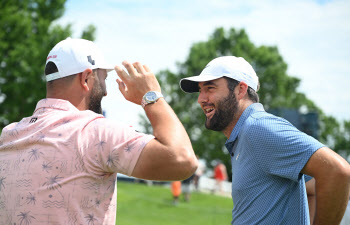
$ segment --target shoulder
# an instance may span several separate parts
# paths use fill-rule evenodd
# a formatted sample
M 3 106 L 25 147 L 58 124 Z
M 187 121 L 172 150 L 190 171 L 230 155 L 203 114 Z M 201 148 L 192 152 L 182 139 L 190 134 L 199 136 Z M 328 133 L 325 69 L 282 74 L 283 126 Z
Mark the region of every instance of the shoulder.
M 3 132 L 13 129 L 15 127 L 17 127 L 15 126 L 19 123 L 17 122 L 13 122 L 15 123 L 12 123 L 4 127 L 2 131 Z
M 246 123 L 244 127 L 244 132 L 250 135 L 259 137 L 260 136 L 265 137 L 268 135 L 275 135 L 282 134 L 284 133 L 280 131 L 298 131 L 290 122 L 284 119 L 265 112 L 258 112 L 251 114 L 249 118 L 246 121 Z
M 123 133 L 128 132 L 126 133 L 133 132 L 138 132 L 130 125 L 128 125 L 116 120 L 108 119 L 104 117 L 100 116 L 94 116 L 96 117 L 91 117 L 89 121 L 85 124 L 84 130 L 91 132 L 91 131 L 96 132 L 103 132 L 112 133 L 115 135 L 120 135 Z
M 94 130 L 101 129 L 111 128 L 120 127 L 118 128 L 124 127 L 126 128 L 131 126 L 128 126 L 119 121 L 106 118 L 102 115 L 96 113 L 89 110 L 83 110 L 85 111 L 80 111 L 73 113 L 75 114 L 70 115 L 71 119 L 77 123 L 79 123 L 83 128 L 84 129 L 96 129 Z
M 312 149 L 316 148 L 321 145 L 319 141 L 303 132 L 299 130 L 287 120 L 283 118 L 275 116 L 271 114 L 265 113 L 267 115 L 261 116 L 252 117 L 249 122 L 249 129 L 244 130 L 246 134 L 245 136 L 246 140 L 254 147 L 262 147 L 262 146 L 274 148 L 276 147 L 280 149 L 291 148 L 299 148 Z
M 259 147 L 268 147 L 273 149 L 277 147 L 278 148 L 282 148 L 282 142 L 284 146 L 288 146 L 298 144 L 304 145 L 306 142 L 313 143 L 315 142 L 312 137 L 300 131 L 287 120 L 273 115 L 268 113 L 257 113 L 247 120 L 247 126 L 244 127 L 244 135 L 241 136 L 248 142 L 250 146 L 254 148 Z

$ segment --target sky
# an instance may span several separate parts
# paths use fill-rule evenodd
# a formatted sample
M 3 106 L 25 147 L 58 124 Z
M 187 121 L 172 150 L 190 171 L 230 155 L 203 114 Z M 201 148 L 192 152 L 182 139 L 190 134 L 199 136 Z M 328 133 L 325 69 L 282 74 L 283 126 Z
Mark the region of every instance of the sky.
M 101 49 L 107 61 L 115 65 L 120 65 L 123 60 L 133 62 L 138 61 L 149 66 L 155 74 L 164 68 L 177 72 L 176 63 L 185 61 L 193 44 L 200 41 L 206 41 L 216 28 L 223 27 L 227 30 L 231 28 L 244 29 L 255 46 L 277 46 L 284 60 L 288 65 L 287 73 L 291 76 L 301 78 L 301 84 L 298 90 L 303 93 L 327 114 L 333 116 L 339 120 L 350 120 L 350 0 L 234 0 L 179 0 L 175 1 L 165 0 L 110 0 L 98 1 L 86 0 L 82 1 L 74 0 L 68 0 L 65 5 L 66 9 L 65 14 L 56 23 L 63 25 L 72 24 L 74 38 L 79 38 L 84 28 L 90 24 L 94 25 L 97 29 L 95 42 Z M 108 94 L 102 101 L 102 106 L 106 112 L 107 117 L 139 128 L 139 114 L 144 114 L 143 109 L 138 105 L 126 101 L 119 91 L 116 82 L 117 75 L 114 71 L 109 73 L 107 80 Z

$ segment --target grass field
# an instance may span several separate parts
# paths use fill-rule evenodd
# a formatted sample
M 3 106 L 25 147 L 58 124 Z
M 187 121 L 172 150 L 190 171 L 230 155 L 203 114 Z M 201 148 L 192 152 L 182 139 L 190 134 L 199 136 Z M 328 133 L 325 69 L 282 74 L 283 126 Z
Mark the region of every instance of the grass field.
M 116 224 L 119 225 L 219 225 L 230 224 L 231 220 L 232 201 L 231 198 L 212 195 L 213 194 L 208 194 L 193 192 L 191 198 L 191 202 L 184 202 L 182 195 L 178 205 L 174 206 L 172 203 L 172 196 L 169 188 L 161 186 L 147 186 L 144 184 L 131 183 L 118 181 L 117 220 Z

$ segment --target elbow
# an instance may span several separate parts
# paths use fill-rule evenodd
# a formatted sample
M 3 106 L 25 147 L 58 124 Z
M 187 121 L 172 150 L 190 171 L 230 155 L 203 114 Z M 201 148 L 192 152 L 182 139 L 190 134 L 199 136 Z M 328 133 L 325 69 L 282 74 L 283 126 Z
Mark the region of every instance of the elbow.
M 347 190 L 350 188 L 350 165 L 345 160 L 341 160 L 341 161 L 335 164 L 331 164 L 333 165 L 325 168 L 327 169 L 320 169 L 314 176 L 316 183 L 316 193 L 318 188 L 320 188 L 319 184 L 320 185 L 331 186 L 329 185 L 337 186 L 338 189 L 342 189 Z
M 350 165 L 346 162 L 341 165 L 335 170 L 333 172 L 333 178 L 338 181 L 343 181 L 349 188 L 350 186 Z
M 345 162 L 344 162 L 342 166 L 340 167 L 339 172 L 340 173 L 338 173 L 340 177 L 348 181 L 349 185 L 350 183 L 350 167 L 349 163 Z
M 192 148 L 188 149 L 182 149 L 182 151 L 181 152 L 185 153 L 177 160 L 178 164 L 178 168 L 181 168 L 181 171 L 179 171 L 179 176 L 180 174 L 179 180 L 183 180 L 188 178 L 189 177 L 194 174 L 197 169 L 198 165 L 198 161 L 194 153 Z
M 344 179 L 347 179 L 349 187 L 350 185 L 350 165 L 348 164 L 343 174 L 345 175 L 342 175 L 346 178 Z
M 184 175 L 186 175 L 184 179 L 186 179 L 194 174 L 198 167 L 198 161 L 196 157 L 195 156 L 195 155 L 189 159 L 188 160 L 187 170 L 187 174 Z

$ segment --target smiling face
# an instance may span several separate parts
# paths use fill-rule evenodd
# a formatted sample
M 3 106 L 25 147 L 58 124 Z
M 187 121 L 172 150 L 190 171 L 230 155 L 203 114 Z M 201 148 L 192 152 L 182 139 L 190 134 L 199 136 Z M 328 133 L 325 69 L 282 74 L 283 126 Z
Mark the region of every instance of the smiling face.
M 233 122 L 238 111 L 238 103 L 233 90 L 231 92 L 229 89 L 225 78 L 220 78 L 218 79 L 199 83 L 199 91 L 198 102 L 201 106 L 206 116 L 206 120 L 205 124 L 206 128 L 211 130 L 218 131 L 223 131 L 226 129 L 228 129 Z

